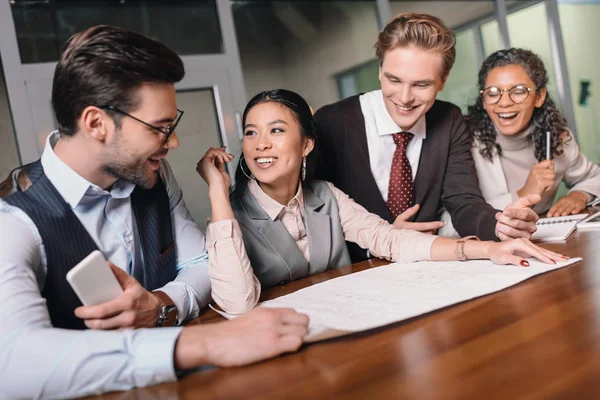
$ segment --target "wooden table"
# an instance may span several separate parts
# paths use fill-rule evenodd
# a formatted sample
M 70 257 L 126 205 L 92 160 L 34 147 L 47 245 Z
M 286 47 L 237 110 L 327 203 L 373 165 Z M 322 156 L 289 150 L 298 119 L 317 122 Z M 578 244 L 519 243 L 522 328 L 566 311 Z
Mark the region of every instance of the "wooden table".
M 227 369 L 215 369 L 194 373 L 175 383 L 103 396 L 108 399 L 150 398 L 189 399 L 288 399 L 295 398 L 356 399 L 406 398 L 417 399 L 595 399 L 600 398 L 600 230 L 581 230 L 574 233 L 566 242 L 543 246 L 568 255 L 584 257 L 583 262 L 535 277 L 503 291 L 378 329 L 304 346 L 300 351 L 250 366 Z M 372 260 L 300 280 L 265 291 L 264 299 L 270 299 L 331 278 L 382 265 L 384 261 Z M 201 321 L 216 321 L 222 318 L 211 310 L 200 317 Z

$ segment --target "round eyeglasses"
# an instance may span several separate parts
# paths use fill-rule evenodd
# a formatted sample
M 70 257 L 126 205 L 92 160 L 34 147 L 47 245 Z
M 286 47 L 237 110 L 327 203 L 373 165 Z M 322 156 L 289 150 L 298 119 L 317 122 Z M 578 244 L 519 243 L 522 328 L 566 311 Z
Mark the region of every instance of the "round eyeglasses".
M 507 92 L 510 99 L 516 104 L 524 102 L 528 97 L 532 89 L 524 85 L 520 84 L 508 89 L 503 90 L 497 87 L 493 86 L 488 87 L 480 91 L 481 96 L 484 103 L 491 105 L 498 103 L 505 92 Z
M 99 106 L 99 108 L 112 111 L 126 116 L 131 118 L 164 135 L 162 146 L 164 146 L 167 142 L 177 126 L 184 112 L 185 111 L 177 109 L 178 114 L 172 124 L 165 126 L 160 127 L 152 125 L 122 110 L 116 107 L 109 105 Z

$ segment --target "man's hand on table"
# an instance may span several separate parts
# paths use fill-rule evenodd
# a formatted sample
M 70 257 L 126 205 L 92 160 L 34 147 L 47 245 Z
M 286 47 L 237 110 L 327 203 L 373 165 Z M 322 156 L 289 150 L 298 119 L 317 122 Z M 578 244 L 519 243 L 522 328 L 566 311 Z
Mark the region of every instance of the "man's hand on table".
M 188 369 L 207 364 L 225 367 L 241 366 L 276 356 L 283 353 L 296 351 L 302 345 L 302 339 L 308 332 L 308 316 L 298 313 L 291 309 L 274 309 L 258 307 L 243 315 L 231 320 L 212 324 L 188 326 L 184 328 L 176 343 L 174 359 L 176 369 Z

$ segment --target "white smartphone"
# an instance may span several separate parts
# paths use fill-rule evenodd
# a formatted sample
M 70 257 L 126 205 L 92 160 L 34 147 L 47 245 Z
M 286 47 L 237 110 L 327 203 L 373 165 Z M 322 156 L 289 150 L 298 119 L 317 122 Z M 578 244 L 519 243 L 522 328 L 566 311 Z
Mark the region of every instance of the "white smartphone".
M 122 288 L 104 257 L 100 251 L 96 250 L 91 253 L 68 272 L 66 278 L 69 283 L 81 301 L 83 305 L 90 306 L 100 304 L 111 300 L 123 293 Z

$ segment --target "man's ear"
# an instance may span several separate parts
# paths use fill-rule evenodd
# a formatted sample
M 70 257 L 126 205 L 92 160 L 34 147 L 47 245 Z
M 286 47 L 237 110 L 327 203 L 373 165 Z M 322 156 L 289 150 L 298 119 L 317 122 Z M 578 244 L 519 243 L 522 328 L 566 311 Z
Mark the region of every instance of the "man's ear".
M 114 128 L 114 120 L 103 110 L 94 106 L 89 106 L 84 109 L 79 118 L 78 125 L 79 131 L 86 134 L 94 139 L 102 142 L 106 140 L 106 137 L 109 131 Z
M 535 106 L 536 108 L 540 108 L 544 103 L 547 95 L 547 90 L 546 88 L 542 88 L 538 90 L 536 95 Z
M 312 151 L 314 148 L 315 142 L 313 138 L 305 138 L 304 143 L 304 149 L 303 154 L 304 156 L 308 156 Z
M 446 75 L 442 77 L 441 84 L 442 85 L 438 88 L 438 92 L 442 91 L 444 88 L 446 82 L 449 76 L 449 73 L 446 74 Z

